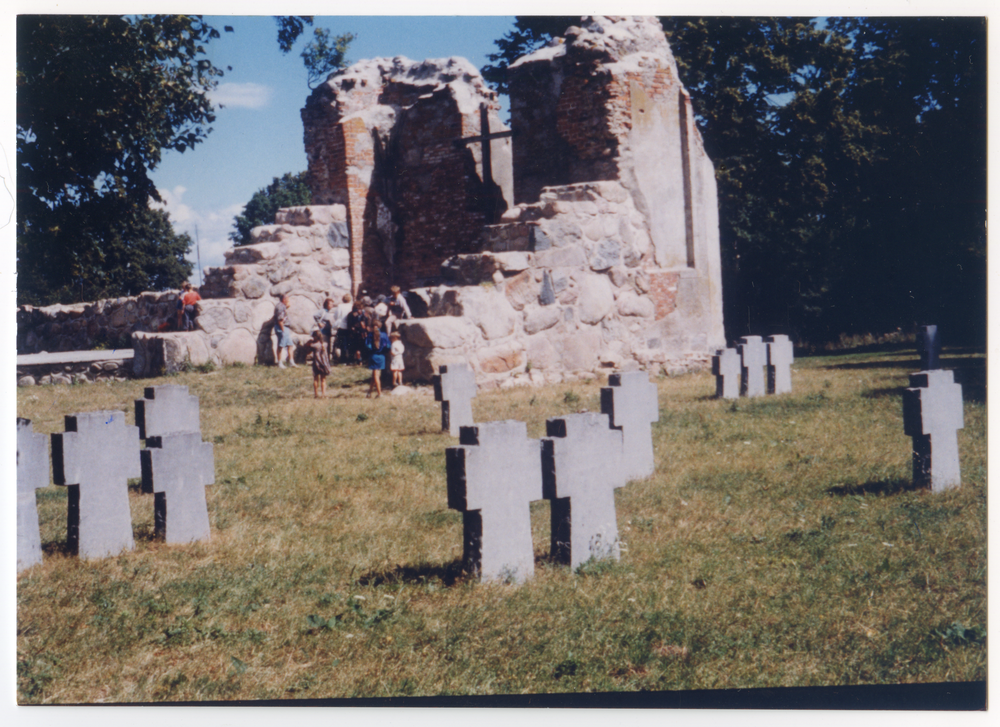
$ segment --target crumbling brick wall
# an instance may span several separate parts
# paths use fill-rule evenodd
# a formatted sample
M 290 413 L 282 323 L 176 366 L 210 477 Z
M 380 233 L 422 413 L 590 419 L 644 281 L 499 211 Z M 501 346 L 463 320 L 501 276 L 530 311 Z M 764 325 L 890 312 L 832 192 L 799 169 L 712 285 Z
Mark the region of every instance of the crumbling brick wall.
M 460 59 L 414 63 L 403 58 L 364 61 L 327 82 L 311 95 L 302 113 L 310 183 L 317 204 L 346 204 L 351 238 L 351 269 L 354 291 L 386 292 L 391 284 L 409 287 L 440 281 L 440 264 L 452 255 L 474 251 L 482 225 L 494 221 L 485 209 L 482 197 L 488 190 L 483 180 L 482 153 L 478 144 L 456 145 L 456 140 L 480 134 L 479 103 L 485 103 L 491 112 L 491 131 L 503 128 L 498 119 L 499 103 L 472 66 Z M 494 165 L 510 175 L 509 140 L 493 141 Z

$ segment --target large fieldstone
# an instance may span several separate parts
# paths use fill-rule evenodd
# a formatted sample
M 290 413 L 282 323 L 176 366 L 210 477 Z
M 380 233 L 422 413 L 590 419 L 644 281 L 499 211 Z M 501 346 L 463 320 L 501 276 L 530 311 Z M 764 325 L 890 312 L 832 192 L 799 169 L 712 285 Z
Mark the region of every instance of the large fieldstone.
M 241 363 L 251 365 L 255 362 L 257 354 L 257 346 L 255 337 L 248 331 L 244 329 L 236 329 L 231 332 L 219 345 L 216 351 L 222 363 L 226 365 L 231 365 L 235 363 Z
M 563 318 L 563 313 L 558 307 L 546 306 L 529 310 L 525 317 L 524 327 L 525 331 L 528 335 L 532 335 L 544 330 L 551 328 L 559 323 Z
M 462 314 L 478 326 L 487 340 L 492 340 L 508 336 L 513 333 L 517 316 L 507 297 L 494 290 L 477 286 L 462 288 L 458 301 L 462 309 Z
M 613 288 L 607 277 L 603 275 L 588 275 L 583 280 L 580 286 L 580 291 L 577 303 L 580 322 L 587 324 L 593 324 L 602 320 L 613 308 L 615 302 Z
M 442 317 L 409 320 L 400 322 L 399 327 L 402 339 L 407 347 L 411 345 L 424 348 L 455 349 L 472 342 L 476 339 L 476 328 L 471 322 L 463 318 L 446 316 Z

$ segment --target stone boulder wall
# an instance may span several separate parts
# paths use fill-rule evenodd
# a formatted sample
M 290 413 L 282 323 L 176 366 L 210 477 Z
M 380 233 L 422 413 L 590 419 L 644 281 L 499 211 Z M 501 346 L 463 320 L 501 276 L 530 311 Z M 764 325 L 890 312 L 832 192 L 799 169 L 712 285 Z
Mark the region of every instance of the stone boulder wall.
M 136 332 L 132 335 L 133 361 L 133 376 L 157 376 L 182 370 L 187 366 L 199 366 L 210 362 L 218 366 L 238 364 L 273 363 L 274 359 L 271 326 L 275 304 L 273 299 L 269 297 L 259 300 L 233 299 L 213 299 L 201 301 L 198 319 L 199 327 L 197 331 L 157 333 Z M 299 336 L 301 342 L 307 336 Z
M 308 333 L 313 313 L 328 295 L 339 302 L 343 294 L 351 291 L 349 236 L 345 207 L 341 205 L 287 207 L 278 211 L 275 224 L 255 228 L 250 232 L 254 243 L 233 248 L 225 253 L 226 265 L 208 269 L 201 290 L 203 298 L 219 299 L 226 298 L 258 300 L 287 293 L 302 298 L 301 305 L 292 307 L 303 311 L 302 315 L 293 317 L 292 329 L 300 333 Z
M 137 296 L 108 299 L 71 305 L 55 305 L 43 307 L 20 306 L 16 314 L 17 328 L 17 353 L 22 354 L 84 350 L 90 350 L 102 345 L 108 347 L 129 347 L 129 336 L 135 331 L 156 331 L 162 323 L 176 315 L 177 292 L 146 292 Z
M 495 249 L 451 258 L 442 266 L 447 285 L 413 290 L 423 301 L 429 318 L 402 325 L 408 375 L 427 379 L 440 364 L 467 360 L 483 385 L 552 382 L 590 376 L 603 369 L 627 370 L 641 368 L 673 373 L 706 366 L 711 354 L 698 272 L 686 268 L 667 270 L 657 267 L 644 216 L 637 212 L 627 191 L 615 181 L 544 188 L 539 203 L 519 206 L 505 216 L 510 222 L 485 229 L 482 245 Z

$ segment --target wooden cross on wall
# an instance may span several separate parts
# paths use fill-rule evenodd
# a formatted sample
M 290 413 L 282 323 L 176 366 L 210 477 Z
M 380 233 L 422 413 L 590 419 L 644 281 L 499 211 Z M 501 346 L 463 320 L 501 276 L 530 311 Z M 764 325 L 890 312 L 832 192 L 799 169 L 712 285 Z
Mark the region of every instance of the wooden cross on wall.
M 462 138 L 454 142 L 456 146 L 463 147 L 473 143 L 480 143 L 482 147 L 482 163 L 484 192 L 481 199 L 487 224 L 494 224 L 499 221 L 500 216 L 506 209 L 506 204 L 499 186 L 493 181 L 491 146 L 490 142 L 494 139 L 512 137 L 513 131 L 490 132 L 487 105 L 481 102 L 480 107 L 481 134 L 477 136 Z

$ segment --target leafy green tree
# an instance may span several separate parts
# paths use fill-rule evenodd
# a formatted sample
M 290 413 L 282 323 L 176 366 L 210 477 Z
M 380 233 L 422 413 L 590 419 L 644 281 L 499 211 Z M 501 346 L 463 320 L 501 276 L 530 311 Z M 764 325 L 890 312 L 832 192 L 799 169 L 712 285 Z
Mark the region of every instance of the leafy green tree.
M 198 145 L 210 132 L 215 116 L 208 95 L 223 74 L 206 56 L 206 44 L 221 34 L 198 16 L 142 15 L 138 16 L 22 15 L 17 18 L 16 82 L 17 207 L 18 302 L 68 302 L 97 289 L 107 295 L 119 295 L 145 279 L 153 286 L 175 286 L 179 268 L 174 264 L 178 242 L 165 216 L 148 210 L 149 199 L 160 199 L 150 176 L 166 150 L 186 151 Z M 279 43 L 291 44 L 312 18 L 278 17 Z M 145 278 L 133 269 L 140 264 L 150 267 Z M 126 260 L 121 269 L 111 267 L 116 259 Z M 128 256 L 113 248 L 120 241 Z M 156 236 L 139 242 L 137 234 Z
M 340 70 L 346 66 L 346 54 L 351 42 L 356 38 L 353 34 L 347 33 L 336 36 L 331 36 L 331 32 L 324 28 L 315 28 L 314 33 L 314 38 L 302 51 L 301 56 L 308 73 L 308 84 L 310 88 L 325 80 L 331 72 Z
M 311 204 L 311 191 L 306 182 L 306 171 L 297 174 L 287 173 L 280 178 L 275 177 L 270 185 L 257 191 L 243 209 L 243 213 L 234 219 L 234 228 L 228 237 L 237 245 L 252 243 L 250 232 L 254 227 L 274 224 L 276 211 L 281 208 Z

